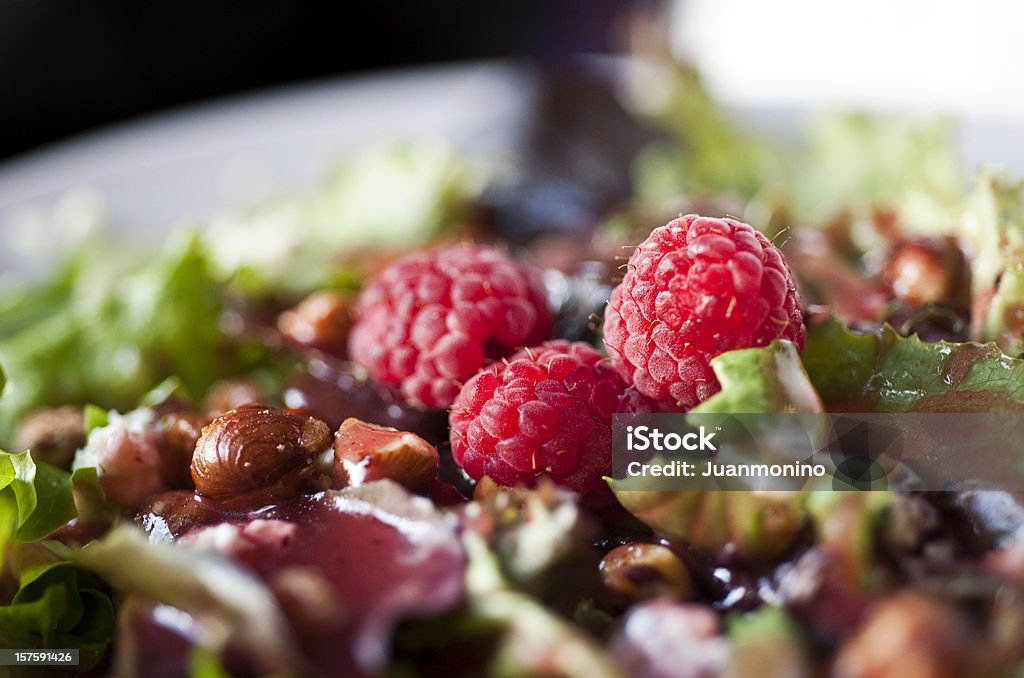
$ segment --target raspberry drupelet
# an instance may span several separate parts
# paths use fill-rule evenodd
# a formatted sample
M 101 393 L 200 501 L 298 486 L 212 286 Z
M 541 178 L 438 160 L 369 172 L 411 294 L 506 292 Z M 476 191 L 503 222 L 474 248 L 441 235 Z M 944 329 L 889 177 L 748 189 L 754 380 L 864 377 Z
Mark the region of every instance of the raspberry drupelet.
M 548 339 L 552 324 L 540 272 L 490 247 L 462 244 L 413 254 L 390 265 L 366 283 L 355 308 L 356 322 L 349 336 L 349 355 L 378 381 L 399 388 L 406 401 L 429 408 L 446 408 L 452 403 L 462 383 L 476 373 L 488 360 L 505 357 L 520 347 Z
M 485 475 L 506 486 L 532 485 L 541 474 L 548 474 L 559 484 L 578 491 L 592 490 L 602 484 L 601 477 L 610 471 L 612 443 L 611 432 L 612 415 L 617 412 L 650 412 L 650 402 L 630 389 L 604 356 L 589 344 L 556 340 L 517 353 L 506 361 L 487 367 L 466 383 L 451 409 L 449 420 L 453 458 L 477 481 Z
M 643 394 L 657 401 L 664 410 L 688 410 L 720 389 L 709 360 L 728 350 L 763 346 L 778 338 L 791 340 L 801 350 L 806 336 L 800 298 L 789 268 L 777 246 L 749 225 L 731 218 L 714 218 L 686 215 L 654 230 L 631 256 L 623 282 L 614 289 L 604 317 L 604 339 L 613 363 L 626 380 Z

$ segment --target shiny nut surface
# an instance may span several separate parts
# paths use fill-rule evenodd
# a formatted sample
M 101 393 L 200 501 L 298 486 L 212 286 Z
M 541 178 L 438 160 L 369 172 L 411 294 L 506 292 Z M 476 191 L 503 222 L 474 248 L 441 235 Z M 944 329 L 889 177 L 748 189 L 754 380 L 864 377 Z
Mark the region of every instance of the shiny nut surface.
M 892 254 L 883 271 L 883 277 L 896 297 L 912 305 L 940 302 L 955 297 L 962 277 L 964 266 L 963 255 L 954 243 L 935 238 L 916 238 L 901 243 Z
M 219 381 L 212 386 L 203 401 L 203 412 L 212 418 L 252 403 L 258 403 L 263 400 L 261 389 L 253 380 L 242 378 L 238 378 Z
M 314 456 L 330 446 L 330 432 L 325 423 L 313 418 L 302 418 L 280 409 L 257 406 L 251 406 L 230 411 L 215 419 L 204 428 L 195 448 L 191 468 L 192 477 L 199 494 L 233 505 L 261 505 L 290 498 L 313 487 L 317 478 Z
M 420 436 L 388 427 L 380 426 L 349 417 L 341 425 L 335 436 L 335 483 L 357 485 L 385 478 L 398 482 L 411 489 L 416 489 L 435 477 L 439 462 L 438 451 Z
M 680 600 L 688 600 L 692 595 L 692 587 L 689 573 L 682 561 L 667 547 L 655 544 L 633 543 L 617 547 L 606 554 L 600 565 L 601 577 L 607 587 L 624 598 L 634 601 L 661 596 L 671 597 Z
M 278 320 L 278 329 L 285 338 L 297 346 L 316 349 L 341 357 L 345 355 L 348 333 L 351 325 L 350 312 L 352 298 L 347 293 L 331 290 L 322 290 L 311 294 L 293 308 L 281 314 Z

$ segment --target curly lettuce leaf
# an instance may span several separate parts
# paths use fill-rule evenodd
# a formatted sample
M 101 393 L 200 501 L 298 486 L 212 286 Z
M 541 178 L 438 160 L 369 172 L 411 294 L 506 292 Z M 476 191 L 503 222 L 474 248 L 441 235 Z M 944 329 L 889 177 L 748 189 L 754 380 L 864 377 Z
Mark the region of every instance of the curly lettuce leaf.
M 16 510 L 13 516 L 13 537 L 21 542 L 35 541 L 43 538 L 76 516 L 76 510 L 72 492 L 72 480 L 69 474 L 46 463 L 34 461 L 28 451 L 15 454 L 0 451 L 0 494 L 5 494 L 12 498 Z
M 675 63 L 657 64 L 659 79 L 658 90 L 661 95 L 657 100 L 639 103 L 667 133 L 668 140 L 653 143 L 638 156 L 634 169 L 634 181 L 640 204 L 658 207 L 689 192 L 705 190 L 735 192 L 747 199 L 762 191 L 780 189 L 786 182 L 784 169 L 775 149 L 760 139 L 742 129 L 714 102 L 695 71 Z
M 736 350 L 724 353 L 713 359 L 711 365 L 723 389 L 693 409 L 693 413 L 710 414 L 791 412 L 822 412 L 823 408 L 820 399 L 809 381 L 795 346 L 787 340 L 776 340 L 766 347 Z
M 871 334 L 854 334 L 834 320 L 810 329 L 802 359 L 811 381 L 829 409 L 833 411 L 862 412 L 969 412 L 1024 411 L 1024 361 L 1006 356 L 993 344 L 935 342 L 926 344 L 915 336 L 901 337 L 889 325 Z
M 51 550 L 63 559 L 99 575 L 120 592 L 134 594 L 173 606 L 193 616 L 203 634 L 202 645 L 214 650 L 221 650 L 230 640 L 272 666 L 301 666 L 300 654 L 294 645 L 287 622 L 268 588 L 253 576 L 225 558 L 208 552 L 198 552 L 161 543 L 151 543 L 143 533 L 133 526 L 123 524 L 116 527 L 105 536 L 81 548 L 74 549 L 57 543 L 49 544 Z
M 714 552 L 730 544 L 745 555 L 775 557 L 785 552 L 792 543 L 804 522 L 803 502 L 806 493 L 778 491 L 629 491 L 627 482 L 611 480 L 609 484 L 622 505 L 640 520 L 659 532 L 689 541 L 699 548 Z M 797 412 L 822 412 L 822 405 L 807 377 L 795 347 L 791 342 L 779 340 L 765 347 L 731 351 L 716 357 L 711 363 L 723 389 L 691 411 L 698 414 Z
M 84 251 L 58 268 L 52 277 L 42 284 L 34 286 L 24 286 L 5 289 L 0 297 L 0 338 L 13 334 L 50 316 L 67 305 L 74 290 L 74 283 L 82 271 L 85 255 Z
M 208 255 L 197 235 L 181 234 L 157 258 L 133 274 L 100 285 L 96 271 L 82 271 L 74 281 L 75 289 L 52 313 L 0 338 L 0 360 L 8 373 L 8 387 L 0 400 L 0 440 L 10 441 L 19 418 L 33 409 L 60 404 L 92 402 L 104 408 L 131 409 L 143 395 L 174 374 L 193 395 L 200 396 L 216 379 L 241 371 L 260 361 L 265 353 L 239 343 L 229 344 L 221 332 L 219 322 L 228 288 L 215 277 Z M 102 268 L 102 261 L 91 261 L 93 268 Z
M 712 553 L 730 545 L 742 556 L 774 558 L 784 554 L 793 543 L 804 523 L 803 503 L 807 495 L 802 492 L 780 491 L 629 491 L 615 490 L 616 497 L 627 510 L 659 533 L 686 540 L 698 548 Z
M 555 615 L 532 597 L 514 590 L 504 576 L 497 558 L 478 534 L 465 532 L 463 539 L 469 559 L 467 586 L 470 599 L 468 605 L 474 628 L 499 629 L 497 647 L 486 673 L 493 676 L 554 676 L 566 678 L 616 678 L 623 675 L 621 669 L 583 632 Z
M 978 174 L 974 191 L 969 198 L 961 223 L 963 235 L 970 244 L 974 255 L 972 261 L 972 323 L 975 339 L 996 342 L 1005 352 L 1016 355 L 1024 351 L 1024 204 L 1022 200 L 1023 181 L 983 169 Z
M 0 606 L 0 646 L 27 648 L 74 648 L 79 650 L 79 669 L 86 670 L 96 665 L 103 657 L 113 637 L 114 625 L 114 612 L 112 603 L 101 581 L 94 575 L 67 563 L 60 562 L 31 568 L 21 573 L 20 586 L 9 605 Z
M 367 248 L 395 250 L 423 244 L 443 230 L 457 224 L 469 201 L 482 189 L 487 174 L 443 141 L 420 140 L 373 144 L 351 155 L 336 167 L 323 184 L 305 194 L 264 204 L 244 213 L 231 213 L 214 219 L 204 236 L 220 272 L 248 291 L 306 291 L 319 287 L 350 287 L 357 283 L 338 263 Z
M 797 170 L 795 205 L 797 213 L 813 220 L 821 219 L 836 211 L 878 202 L 897 205 L 906 225 L 918 229 L 948 228 L 954 225 L 962 189 L 960 166 L 953 143 L 952 128 L 949 121 L 882 117 L 846 113 L 820 117 L 810 125 L 808 150 Z

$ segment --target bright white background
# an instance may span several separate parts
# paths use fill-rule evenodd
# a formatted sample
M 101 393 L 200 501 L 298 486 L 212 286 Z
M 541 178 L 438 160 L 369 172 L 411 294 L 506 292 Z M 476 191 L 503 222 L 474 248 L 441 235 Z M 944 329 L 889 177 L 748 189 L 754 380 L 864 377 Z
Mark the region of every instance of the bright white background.
M 1013 0 L 854 0 L 678 0 L 673 17 L 674 48 L 697 63 L 713 92 L 732 104 L 779 107 L 849 107 L 918 112 L 943 112 L 975 119 L 1008 123 L 1024 123 L 1024 3 Z

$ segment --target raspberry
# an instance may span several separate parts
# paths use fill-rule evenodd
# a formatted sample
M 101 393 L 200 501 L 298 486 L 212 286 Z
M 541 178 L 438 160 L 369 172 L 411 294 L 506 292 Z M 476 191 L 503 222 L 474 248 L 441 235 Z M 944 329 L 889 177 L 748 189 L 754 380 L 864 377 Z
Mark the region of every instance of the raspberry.
M 379 381 L 398 388 L 409 402 L 431 408 L 446 408 L 453 402 L 461 383 L 476 373 L 488 360 L 506 356 L 519 347 L 543 341 L 550 333 L 551 321 L 540 273 L 492 248 L 466 244 L 415 254 L 393 263 L 369 281 L 360 294 L 355 312 L 356 322 L 349 336 L 349 355 Z
M 787 263 L 778 248 L 749 225 L 730 218 L 717 219 L 688 214 L 654 230 L 631 256 L 624 279 L 611 295 L 604 322 L 605 341 L 616 369 L 641 393 L 657 401 L 664 410 L 689 409 L 720 389 L 708 361 L 725 351 L 765 345 L 778 338 L 790 339 L 802 350 L 806 333 L 800 299 Z
M 486 475 L 502 485 L 533 484 L 539 475 L 547 473 L 559 484 L 578 491 L 593 489 L 610 468 L 612 443 L 611 434 L 612 415 L 618 411 L 649 411 L 648 401 L 627 388 L 623 379 L 597 350 L 585 343 L 556 340 L 517 353 L 504 364 L 498 363 L 481 371 L 463 387 L 450 412 L 450 436 L 453 458 L 476 480 Z

